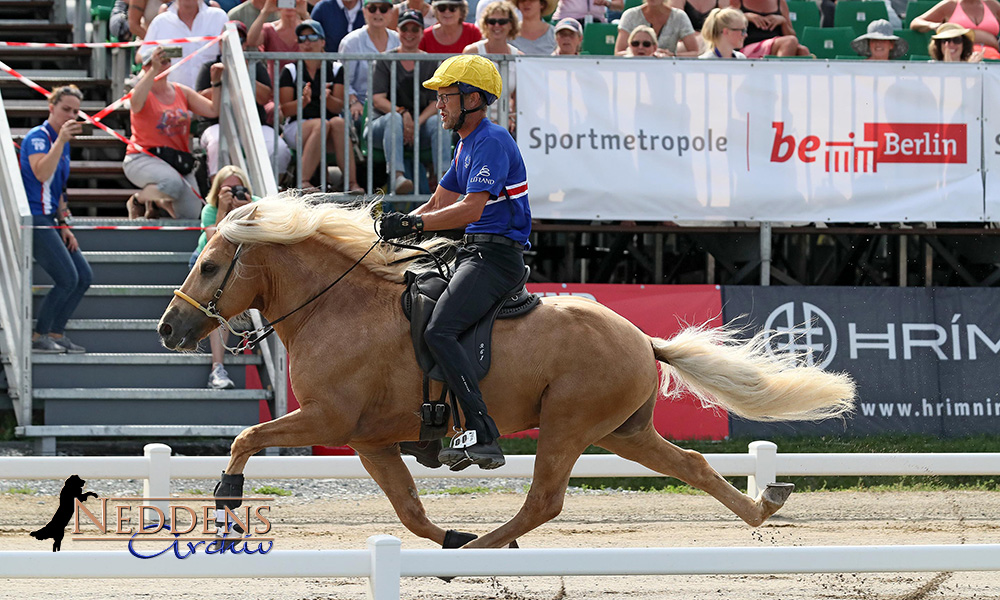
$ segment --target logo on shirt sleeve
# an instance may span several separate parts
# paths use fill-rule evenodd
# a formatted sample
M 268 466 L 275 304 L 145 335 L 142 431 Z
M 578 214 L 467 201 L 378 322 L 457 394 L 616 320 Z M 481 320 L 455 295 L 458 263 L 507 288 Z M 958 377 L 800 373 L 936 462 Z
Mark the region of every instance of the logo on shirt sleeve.
M 470 183 L 481 183 L 486 184 L 492 186 L 495 184 L 495 180 L 491 176 L 488 166 L 483 165 L 477 174 L 471 178 Z
M 37 151 L 44 151 L 47 149 L 45 140 L 37 138 L 32 140 L 33 149 Z

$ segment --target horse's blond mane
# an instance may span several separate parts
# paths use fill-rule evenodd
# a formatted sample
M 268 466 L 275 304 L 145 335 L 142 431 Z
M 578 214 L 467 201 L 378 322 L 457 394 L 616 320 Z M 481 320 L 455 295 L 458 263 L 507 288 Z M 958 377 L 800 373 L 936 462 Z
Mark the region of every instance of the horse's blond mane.
M 296 193 L 283 193 L 232 210 L 219 225 L 218 232 L 232 243 L 257 244 L 266 243 L 288 245 L 299 243 L 315 235 L 322 235 L 338 250 L 354 261 L 363 255 L 377 238 L 371 213 L 378 201 L 348 205 L 329 202 L 330 196 L 323 194 L 300 195 Z M 413 250 L 399 249 L 384 243 L 376 246 L 362 263 L 372 271 L 390 281 L 402 282 L 406 270 L 424 270 L 431 264 L 425 253 Z M 416 245 L 437 254 L 456 242 L 441 238 L 432 238 Z M 410 261 L 396 262 L 414 256 L 424 257 Z

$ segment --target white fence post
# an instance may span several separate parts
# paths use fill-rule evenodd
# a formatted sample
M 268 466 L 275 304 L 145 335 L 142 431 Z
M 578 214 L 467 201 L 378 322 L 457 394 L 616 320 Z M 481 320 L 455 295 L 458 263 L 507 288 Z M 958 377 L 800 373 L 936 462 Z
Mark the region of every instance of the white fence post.
M 767 484 L 776 482 L 776 464 L 777 444 L 767 441 L 754 441 L 749 444 L 749 453 L 755 457 L 755 463 L 754 474 L 748 476 L 747 489 L 747 494 L 756 499 L 765 488 Z
M 368 600 L 399 600 L 400 594 L 401 562 L 401 539 L 388 535 L 376 535 L 368 538 L 367 543 L 368 548 L 371 553 L 371 570 L 367 596 Z
M 144 480 L 143 489 L 144 505 L 155 506 L 164 512 L 165 520 L 169 518 L 169 500 L 150 500 L 150 498 L 158 498 L 162 499 L 170 497 L 170 470 L 171 448 L 165 444 L 153 443 L 144 446 L 144 455 L 148 461 L 148 477 Z

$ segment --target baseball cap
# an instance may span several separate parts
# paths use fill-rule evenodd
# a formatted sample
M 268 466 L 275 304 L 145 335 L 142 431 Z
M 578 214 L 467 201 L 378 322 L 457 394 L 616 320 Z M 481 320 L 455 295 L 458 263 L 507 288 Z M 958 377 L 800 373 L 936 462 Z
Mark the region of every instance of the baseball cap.
M 295 35 L 301 35 L 301 30 L 308 28 L 325 39 L 325 32 L 321 24 L 315 20 L 311 19 L 307 19 L 302 21 L 295 29 Z
M 567 17 L 559 20 L 553 31 L 558 32 L 562 30 L 571 30 L 582 36 L 583 34 L 583 29 L 581 24 L 576 19 Z
M 400 14 L 397 23 L 397 28 L 408 22 L 412 22 L 418 24 L 423 30 L 424 26 L 424 21 L 423 14 L 419 11 L 412 9 L 407 9 Z

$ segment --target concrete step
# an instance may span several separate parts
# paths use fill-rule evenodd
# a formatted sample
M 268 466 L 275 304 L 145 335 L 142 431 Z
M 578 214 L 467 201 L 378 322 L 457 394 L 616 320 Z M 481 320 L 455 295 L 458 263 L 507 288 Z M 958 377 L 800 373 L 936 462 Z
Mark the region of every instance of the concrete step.
M 201 230 L 178 231 L 174 230 L 131 230 L 127 229 L 107 230 L 78 229 L 74 232 L 84 252 L 97 251 L 124 252 L 131 251 L 184 252 L 191 253 L 197 245 Z M 175 220 L 167 219 L 153 220 L 139 219 L 130 221 L 126 218 L 108 218 L 74 217 L 72 225 L 82 227 L 135 227 L 139 226 L 200 227 L 200 223 L 195 220 Z
M 264 390 L 222 390 L 171 388 L 35 388 L 34 397 L 45 402 L 45 425 L 247 425 L 257 423 L 259 416 L 259 401 L 271 399 L 271 392 Z
M 141 387 L 184 388 L 196 389 L 205 388 L 212 363 L 211 354 L 150 353 L 140 354 L 106 353 L 89 353 L 77 355 L 33 354 L 33 385 L 49 388 L 102 388 L 113 381 L 115 385 L 128 388 Z M 227 370 L 238 390 L 246 386 L 246 367 L 263 364 L 260 355 L 226 356 L 225 362 Z
M 83 251 L 84 256 L 90 264 L 94 274 L 94 284 L 105 285 L 169 285 L 180 286 L 187 276 L 191 252 L 97 252 Z M 37 285 L 51 285 L 52 281 L 48 274 L 36 263 L 33 273 L 33 282 Z
M 76 311 L 74 316 L 79 318 L 100 319 L 140 319 L 159 318 L 173 296 L 174 285 L 121 286 L 117 285 L 94 285 L 88 290 Z M 47 294 L 52 286 L 33 286 L 34 314 L 38 313 L 42 298 Z

